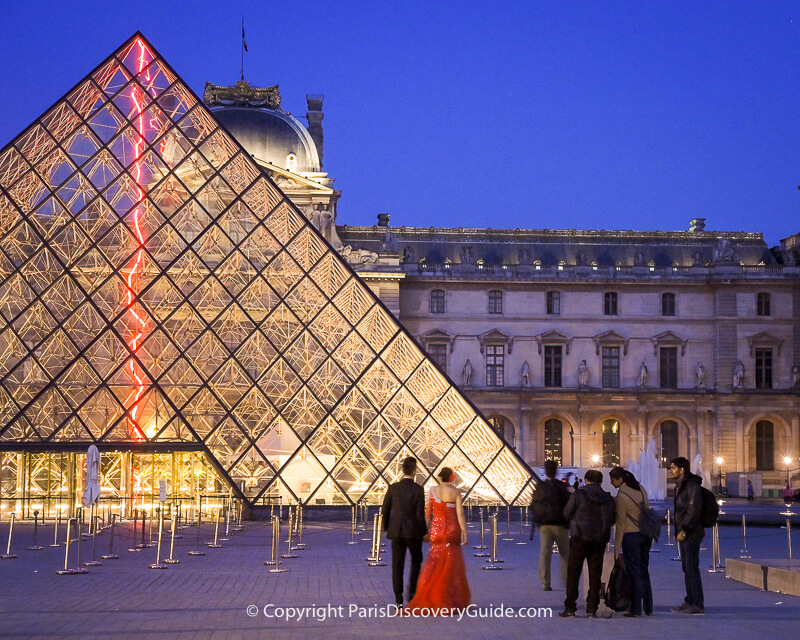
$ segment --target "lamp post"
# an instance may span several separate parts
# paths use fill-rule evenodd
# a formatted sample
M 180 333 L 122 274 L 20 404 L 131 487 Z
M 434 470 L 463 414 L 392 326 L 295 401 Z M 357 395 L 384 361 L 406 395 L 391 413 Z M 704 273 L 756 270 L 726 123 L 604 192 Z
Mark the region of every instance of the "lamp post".
M 786 480 L 787 486 L 790 486 L 790 465 L 792 461 L 792 458 L 785 456 L 783 460 L 786 466 Z
M 723 491 L 722 478 L 722 466 L 724 462 L 723 458 L 719 455 L 716 459 L 716 463 L 718 464 L 719 472 L 719 494 L 721 495 Z

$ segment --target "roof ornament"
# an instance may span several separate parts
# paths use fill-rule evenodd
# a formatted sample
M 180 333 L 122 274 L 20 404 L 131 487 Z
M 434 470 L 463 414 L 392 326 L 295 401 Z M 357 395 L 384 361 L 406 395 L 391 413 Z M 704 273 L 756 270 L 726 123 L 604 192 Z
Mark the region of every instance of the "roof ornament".
M 240 80 L 232 86 L 221 86 L 206 82 L 203 95 L 203 100 L 207 106 L 236 106 L 255 107 L 281 110 L 281 98 L 278 85 L 262 88 L 253 86 L 245 80 Z

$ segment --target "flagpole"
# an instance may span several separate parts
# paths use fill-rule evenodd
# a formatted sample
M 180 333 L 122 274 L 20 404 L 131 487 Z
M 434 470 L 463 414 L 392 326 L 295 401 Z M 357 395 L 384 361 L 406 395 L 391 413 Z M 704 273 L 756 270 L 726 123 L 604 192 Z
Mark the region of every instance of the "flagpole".
M 241 30 L 242 34 L 241 43 L 241 65 L 240 72 L 242 81 L 244 80 L 243 67 L 244 45 L 244 36 L 243 17 L 242 13 L 242 19 Z

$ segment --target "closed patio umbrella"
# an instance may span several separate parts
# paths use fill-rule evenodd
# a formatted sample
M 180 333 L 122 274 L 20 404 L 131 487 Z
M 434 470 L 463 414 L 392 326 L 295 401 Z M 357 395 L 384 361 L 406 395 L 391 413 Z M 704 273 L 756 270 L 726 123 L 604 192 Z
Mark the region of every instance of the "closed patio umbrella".
M 91 445 L 88 450 L 86 456 L 86 475 L 85 488 L 82 497 L 82 502 L 85 507 L 88 507 L 96 502 L 100 495 L 99 475 L 100 459 L 99 451 L 95 445 Z

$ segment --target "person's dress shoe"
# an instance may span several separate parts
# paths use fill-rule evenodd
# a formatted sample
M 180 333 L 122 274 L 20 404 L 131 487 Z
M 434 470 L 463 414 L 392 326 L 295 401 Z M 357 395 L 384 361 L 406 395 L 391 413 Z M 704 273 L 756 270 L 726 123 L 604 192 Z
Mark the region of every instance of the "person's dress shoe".
M 680 611 L 681 614 L 690 615 L 705 615 L 705 611 L 704 608 L 694 606 L 690 606 Z
M 575 617 L 577 613 L 573 610 L 565 609 L 565 610 L 559 613 L 559 617 L 565 618 L 570 617 Z
M 672 608 L 671 611 L 674 612 L 679 613 L 686 609 L 690 607 L 690 605 L 686 602 L 684 602 L 680 605 Z
M 636 618 L 640 617 L 640 614 L 636 614 L 631 612 L 627 612 L 623 614 L 623 617 L 627 617 Z
M 553 590 L 551 586 L 548 585 L 543 587 L 543 591 L 551 591 Z

